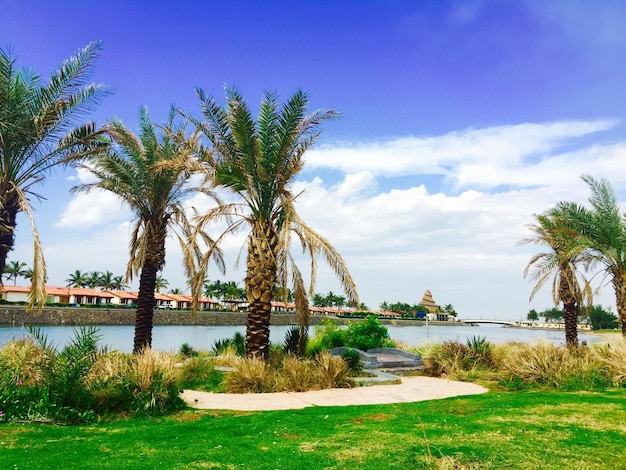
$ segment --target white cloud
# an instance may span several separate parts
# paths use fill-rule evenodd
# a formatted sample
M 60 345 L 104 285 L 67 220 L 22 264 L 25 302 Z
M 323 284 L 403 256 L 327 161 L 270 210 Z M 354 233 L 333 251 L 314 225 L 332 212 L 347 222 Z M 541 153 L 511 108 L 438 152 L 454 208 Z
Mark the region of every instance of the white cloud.
M 118 197 L 107 191 L 96 189 L 89 193 L 81 193 L 76 195 L 72 198 L 63 212 L 59 220 L 55 225 L 59 227 L 80 228 L 86 228 L 129 218 L 129 212 Z

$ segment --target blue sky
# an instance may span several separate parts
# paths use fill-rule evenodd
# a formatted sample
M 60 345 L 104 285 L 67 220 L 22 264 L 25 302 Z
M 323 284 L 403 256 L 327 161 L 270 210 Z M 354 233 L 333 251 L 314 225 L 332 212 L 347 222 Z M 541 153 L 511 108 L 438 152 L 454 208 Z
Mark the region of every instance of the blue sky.
M 165 118 L 170 102 L 192 113 L 198 113 L 197 86 L 221 99 L 224 84 L 236 84 L 255 106 L 265 89 L 276 90 L 284 100 L 298 87 L 311 93 L 311 109 L 332 108 L 342 112 L 343 119 L 327 123 L 297 186 L 305 191 L 298 206 L 303 217 L 345 256 L 364 302 L 375 309 L 382 300 L 418 303 L 427 288 L 439 304 L 452 303 L 463 316 L 522 318 L 530 308 L 543 309 L 551 305 L 548 290 L 529 305 L 530 283 L 522 278 L 523 267 L 537 248 L 517 246 L 533 216 L 563 198 L 584 203 L 588 192 L 578 176 L 585 173 L 610 179 L 622 202 L 626 197 L 626 4 L 616 1 L 463 1 L 238 1 L 120 2 L 0 0 L 0 48 L 11 47 L 22 65 L 34 67 L 44 76 L 92 39 L 105 42 L 92 80 L 109 85 L 115 92 L 92 115 L 99 122 L 118 116 L 134 129 L 138 107 L 147 105 L 155 122 Z M 109 270 L 122 274 L 127 257 L 128 214 L 107 195 L 69 196 L 68 189 L 84 176 L 70 169 L 53 174 L 41 190 L 48 199 L 38 206 L 37 219 L 48 261 L 50 284 L 62 285 L 72 270 Z M 171 243 L 164 275 L 173 287 L 184 288 L 178 248 Z M 29 262 L 33 253 L 25 219 L 19 219 L 18 243 L 10 258 Z M 241 240 L 230 241 L 227 279 L 242 279 L 241 270 L 234 267 Z M 338 283 L 322 269 L 317 292 L 339 291 Z M 613 305 L 611 286 L 603 286 L 598 302 Z

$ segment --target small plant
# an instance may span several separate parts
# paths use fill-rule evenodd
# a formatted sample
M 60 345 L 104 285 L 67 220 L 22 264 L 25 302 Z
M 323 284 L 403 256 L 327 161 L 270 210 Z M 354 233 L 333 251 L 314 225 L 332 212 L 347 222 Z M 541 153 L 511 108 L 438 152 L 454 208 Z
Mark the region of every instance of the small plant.
M 300 392 L 309 390 L 320 389 L 317 371 L 310 362 L 300 360 L 294 355 L 288 355 L 282 362 L 281 368 L 278 372 L 277 390 L 282 391 L 287 391 Z
M 300 341 L 300 328 L 297 326 L 293 326 L 286 332 L 285 339 L 283 345 L 283 349 L 285 353 L 289 354 L 298 355 L 299 351 L 298 352 Z M 304 340 L 305 345 L 308 340 L 308 336 L 305 329 Z
M 224 353 L 230 346 L 234 346 L 237 355 L 241 357 L 245 356 L 245 336 L 240 333 L 241 332 L 236 332 L 232 338 L 227 338 L 218 340 L 214 342 L 212 349 L 213 352 L 218 355 Z
M 271 392 L 275 390 L 276 383 L 272 369 L 263 359 L 256 358 L 241 358 L 234 366 L 234 370 L 228 373 L 225 379 L 225 385 L 228 392 L 233 393 L 256 393 Z
M 183 343 L 181 346 L 180 351 L 179 350 L 180 354 L 183 358 L 188 358 L 197 357 L 199 353 L 192 346 L 187 343 Z
M 342 358 L 332 355 L 328 352 L 323 352 L 316 357 L 315 360 L 319 371 L 320 379 L 320 388 L 324 389 L 331 388 L 350 388 L 353 384 L 351 377 L 350 370 L 345 362 Z
M 359 376 L 363 371 L 363 366 L 360 354 L 357 350 L 353 349 L 345 349 L 342 353 L 341 357 L 346 363 L 353 377 Z

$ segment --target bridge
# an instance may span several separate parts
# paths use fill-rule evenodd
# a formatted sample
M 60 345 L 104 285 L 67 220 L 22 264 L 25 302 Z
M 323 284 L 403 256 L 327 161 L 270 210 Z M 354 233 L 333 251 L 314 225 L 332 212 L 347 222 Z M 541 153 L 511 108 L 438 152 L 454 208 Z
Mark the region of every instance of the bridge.
M 464 319 L 460 320 L 464 323 L 468 324 L 473 325 L 481 323 L 486 324 L 499 324 L 509 326 L 514 326 L 516 322 L 512 321 L 501 320 L 491 319 L 472 319 L 462 320 Z

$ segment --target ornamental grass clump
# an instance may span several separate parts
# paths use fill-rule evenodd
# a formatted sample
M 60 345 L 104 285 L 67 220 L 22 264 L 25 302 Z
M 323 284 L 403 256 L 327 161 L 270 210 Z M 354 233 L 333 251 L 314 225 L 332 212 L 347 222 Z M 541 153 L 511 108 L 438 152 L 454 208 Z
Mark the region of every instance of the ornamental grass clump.
M 626 386 L 626 339 L 622 339 L 619 341 L 613 342 L 613 343 L 595 347 L 593 349 L 599 361 L 607 371 L 611 379 L 613 385 L 622 387 Z
M 508 389 L 533 388 L 548 388 L 566 390 L 587 390 L 602 389 L 611 385 L 611 376 L 597 354 L 589 347 L 566 348 L 544 341 L 540 341 L 532 344 L 518 343 L 511 345 L 500 366 L 501 385 Z
M 277 384 L 276 389 L 282 391 L 304 392 L 303 391 L 320 389 L 320 381 L 319 372 L 312 362 L 299 360 L 295 355 L 289 354 L 283 360 L 280 368 L 277 372 Z
M 270 365 L 263 360 L 257 357 L 251 358 L 241 358 L 232 365 L 233 369 L 226 375 L 225 384 L 227 391 L 231 393 L 262 393 L 275 391 L 276 385 L 275 375 Z
M 316 357 L 315 360 L 319 373 L 320 379 L 320 388 L 324 389 L 329 388 L 350 388 L 353 384 L 350 369 L 345 361 L 340 357 L 331 355 L 329 352 L 323 352 Z

